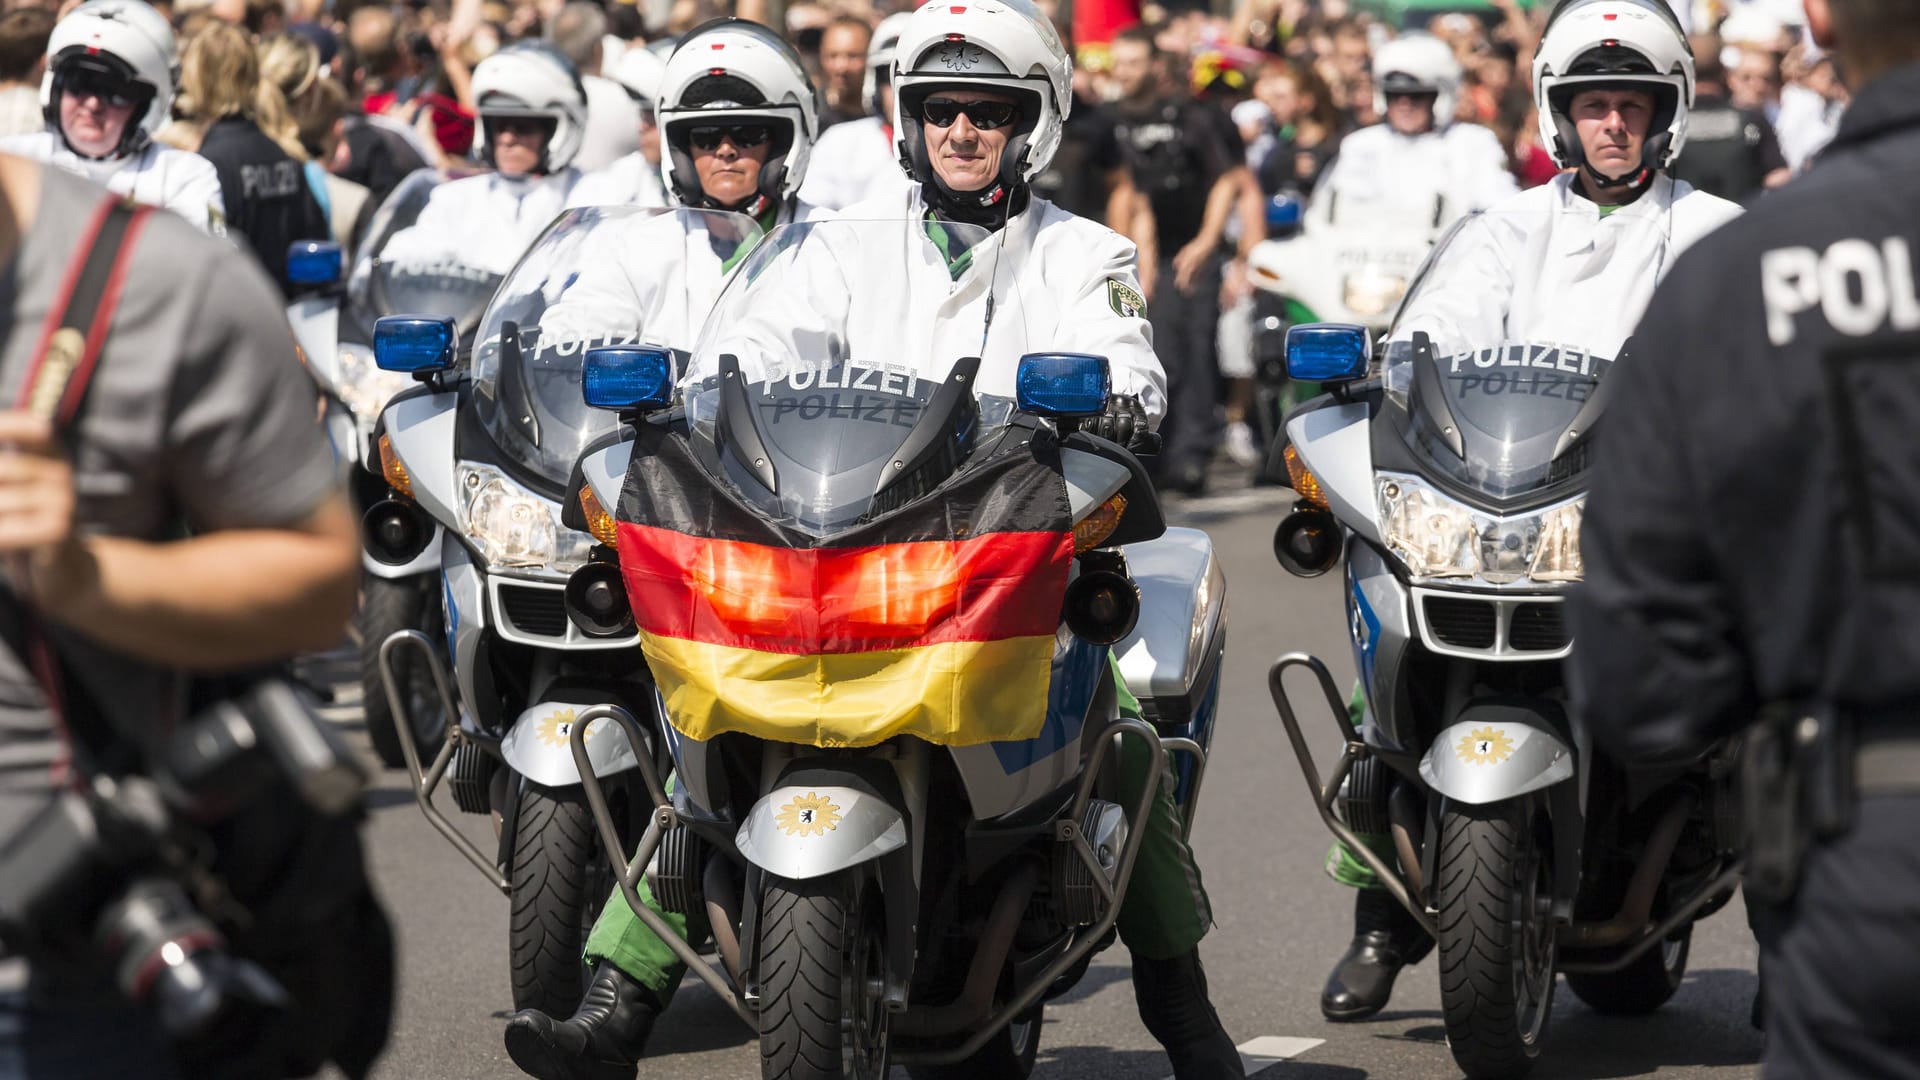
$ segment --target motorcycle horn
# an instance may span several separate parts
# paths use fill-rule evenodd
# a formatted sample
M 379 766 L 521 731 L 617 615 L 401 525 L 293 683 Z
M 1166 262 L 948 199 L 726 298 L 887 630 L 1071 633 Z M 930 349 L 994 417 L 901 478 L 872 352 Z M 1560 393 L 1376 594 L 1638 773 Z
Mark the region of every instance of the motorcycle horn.
M 368 552 L 376 560 L 386 565 L 403 566 L 419 556 L 432 536 L 431 526 L 413 504 L 397 499 L 384 499 L 372 505 L 363 517 L 363 531 Z
M 1132 632 L 1137 622 L 1140 608 L 1140 595 L 1137 585 L 1124 574 L 1112 570 L 1101 569 L 1082 572 L 1067 588 L 1064 599 L 1064 621 L 1076 636 L 1094 645 L 1113 645 Z
M 623 636 L 634 632 L 635 622 L 617 565 L 603 562 L 591 562 L 575 571 L 569 578 L 563 596 L 565 610 L 574 625 L 590 637 L 603 638 Z
M 1274 534 L 1273 545 L 1276 558 L 1282 567 L 1296 576 L 1306 578 L 1320 576 L 1336 565 L 1342 553 L 1344 536 L 1337 520 L 1327 510 L 1303 508 L 1293 511 L 1281 521 Z

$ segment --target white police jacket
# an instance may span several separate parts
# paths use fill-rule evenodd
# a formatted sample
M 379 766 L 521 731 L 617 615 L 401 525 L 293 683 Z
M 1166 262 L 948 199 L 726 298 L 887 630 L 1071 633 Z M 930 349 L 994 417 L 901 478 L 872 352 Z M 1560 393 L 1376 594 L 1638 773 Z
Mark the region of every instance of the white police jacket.
M 27 157 L 91 180 L 134 202 L 173 211 L 197 227 L 216 235 L 226 236 L 224 198 L 215 166 L 197 154 L 152 142 L 132 157 L 109 160 L 86 159 L 69 150 L 61 136 L 49 131 L 0 139 L 0 151 Z
M 1401 217 L 1407 214 L 1430 221 L 1434 227 L 1444 226 L 1464 213 L 1494 205 L 1519 191 L 1509 166 L 1509 157 L 1492 130 L 1472 123 L 1454 123 L 1440 130 L 1413 136 L 1403 135 L 1382 122 L 1357 131 L 1343 139 L 1333 164 L 1314 192 L 1314 207 L 1343 215 L 1351 208 L 1366 206 Z
M 575 187 L 568 200 L 568 207 L 587 206 L 620 206 L 661 207 L 671 205 L 671 200 L 661 176 L 660 166 L 647 160 L 642 152 L 635 151 L 616 160 L 604 169 L 586 174 Z
M 494 172 L 455 180 L 435 187 L 413 226 L 394 234 L 380 254 L 389 263 L 449 261 L 496 274 L 505 275 L 543 230 L 565 207 L 582 173 L 570 167 L 542 177 L 508 178 Z
M 1741 213 L 1741 207 L 1659 173 L 1641 198 L 1608 213 L 1572 189 L 1576 176 L 1568 172 L 1464 221 L 1433 261 L 1427 276 L 1395 322 L 1394 340 L 1409 340 L 1416 329 L 1428 332 L 1440 357 L 1517 341 L 1572 346 L 1612 359 L 1639 320 L 1657 284 L 1684 249 Z
M 825 353 L 899 367 L 942 380 L 958 358 L 982 357 L 977 393 L 1012 398 L 1018 359 L 1026 352 L 1065 351 L 1105 355 L 1110 362 L 1113 394 L 1138 396 L 1153 424 L 1165 412 L 1166 378 L 1155 353 L 1135 270 L 1134 244 L 1096 222 L 1076 217 L 1037 196 L 1003 228 L 974 244 L 964 263 L 950 262 L 931 237 L 928 210 L 917 184 L 898 192 L 860 203 L 828 219 L 815 235 L 836 231 L 837 243 L 804 244 L 785 254 L 794 265 L 762 269 L 761 274 L 782 273 L 780 289 L 770 290 L 739 326 L 717 327 L 721 335 L 713 349 L 704 346 L 688 376 L 706 378 L 719 351 L 737 354 L 750 381 L 767 376 L 755 366 L 782 363 L 793 356 L 824 355 L 822 347 L 797 343 L 826 340 Z M 875 251 L 875 236 L 896 244 L 899 250 Z M 861 221 L 889 224 L 861 232 Z
M 565 261 L 549 270 L 551 304 L 539 321 L 543 337 L 598 344 L 645 343 L 691 353 L 709 313 L 732 271 L 760 241 L 760 226 L 744 216 L 679 209 L 651 215 L 631 215 L 593 227 L 580 247 L 558 256 Z M 774 224 L 815 219 L 821 212 L 804 201 L 783 210 Z
M 904 191 L 911 183 L 901 170 L 889 126 L 878 117 L 864 117 L 834 125 L 820 135 L 810 156 L 808 170 L 800 192 L 803 198 L 826 209 L 838 211 L 871 199 Z

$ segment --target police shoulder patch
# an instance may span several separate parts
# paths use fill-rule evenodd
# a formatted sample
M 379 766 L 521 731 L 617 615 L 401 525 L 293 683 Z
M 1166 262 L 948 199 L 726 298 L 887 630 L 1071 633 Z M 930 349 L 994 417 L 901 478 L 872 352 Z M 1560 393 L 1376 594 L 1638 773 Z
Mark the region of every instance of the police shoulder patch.
M 1134 289 L 1118 279 L 1108 278 L 1107 283 L 1107 291 L 1110 305 L 1116 314 L 1125 317 L 1147 318 L 1147 307 L 1143 297 Z

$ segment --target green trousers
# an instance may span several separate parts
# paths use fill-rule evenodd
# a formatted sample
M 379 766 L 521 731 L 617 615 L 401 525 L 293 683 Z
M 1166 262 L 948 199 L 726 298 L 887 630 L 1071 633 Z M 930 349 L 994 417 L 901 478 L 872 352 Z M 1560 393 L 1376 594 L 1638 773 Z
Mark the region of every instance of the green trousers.
M 1175 779 L 1169 758 L 1118 920 L 1118 933 L 1131 952 L 1154 960 L 1181 956 L 1194 948 L 1213 923 L 1211 911 L 1192 850 L 1184 838 L 1183 816 L 1174 801 Z M 617 890 L 603 908 L 583 950 L 588 964 L 608 961 L 652 991 L 665 1003 L 677 987 L 686 969 L 672 949 L 645 926 Z M 1122 740 L 1120 764 L 1124 801 L 1131 803 L 1138 798 L 1148 779 L 1149 756 L 1137 740 Z M 643 901 L 692 944 L 699 945 L 709 932 L 704 916 L 692 917 L 663 913 L 642 880 L 639 891 Z M 1113 673 L 1122 714 L 1139 718 L 1139 703 L 1125 687 L 1116 665 Z
M 1329 877 L 1343 885 L 1358 888 L 1382 888 L 1377 875 L 1345 842 L 1336 840 L 1328 853 L 1324 868 Z M 1357 835 L 1369 849 L 1390 863 L 1398 858 L 1391 836 L 1386 834 L 1365 833 Z M 1356 731 L 1362 726 L 1366 710 L 1366 703 L 1363 685 L 1356 683 L 1348 708 L 1349 721 Z

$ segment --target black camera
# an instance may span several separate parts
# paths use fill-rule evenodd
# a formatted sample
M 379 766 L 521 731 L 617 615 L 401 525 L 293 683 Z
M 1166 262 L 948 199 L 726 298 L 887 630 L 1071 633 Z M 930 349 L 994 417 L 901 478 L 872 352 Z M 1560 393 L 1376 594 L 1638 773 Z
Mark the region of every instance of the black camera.
M 257 815 L 290 789 L 305 808 L 332 818 L 357 808 L 365 777 L 353 757 L 288 684 L 270 678 L 204 710 L 144 756 L 137 768 L 91 776 L 81 788 L 63 792 L 0 847 L 0 942 L 38 962 L 55 961 L 110 968 L 122 994 L 150 1010 L 185 1062 L 220 1062 L 261 1037 L 291 1005 L 287 991 L 261 966 L 235 953 L 221 927 L 244 924 L 250 916 L 220 873 L 215 833 L 243 814 Z

